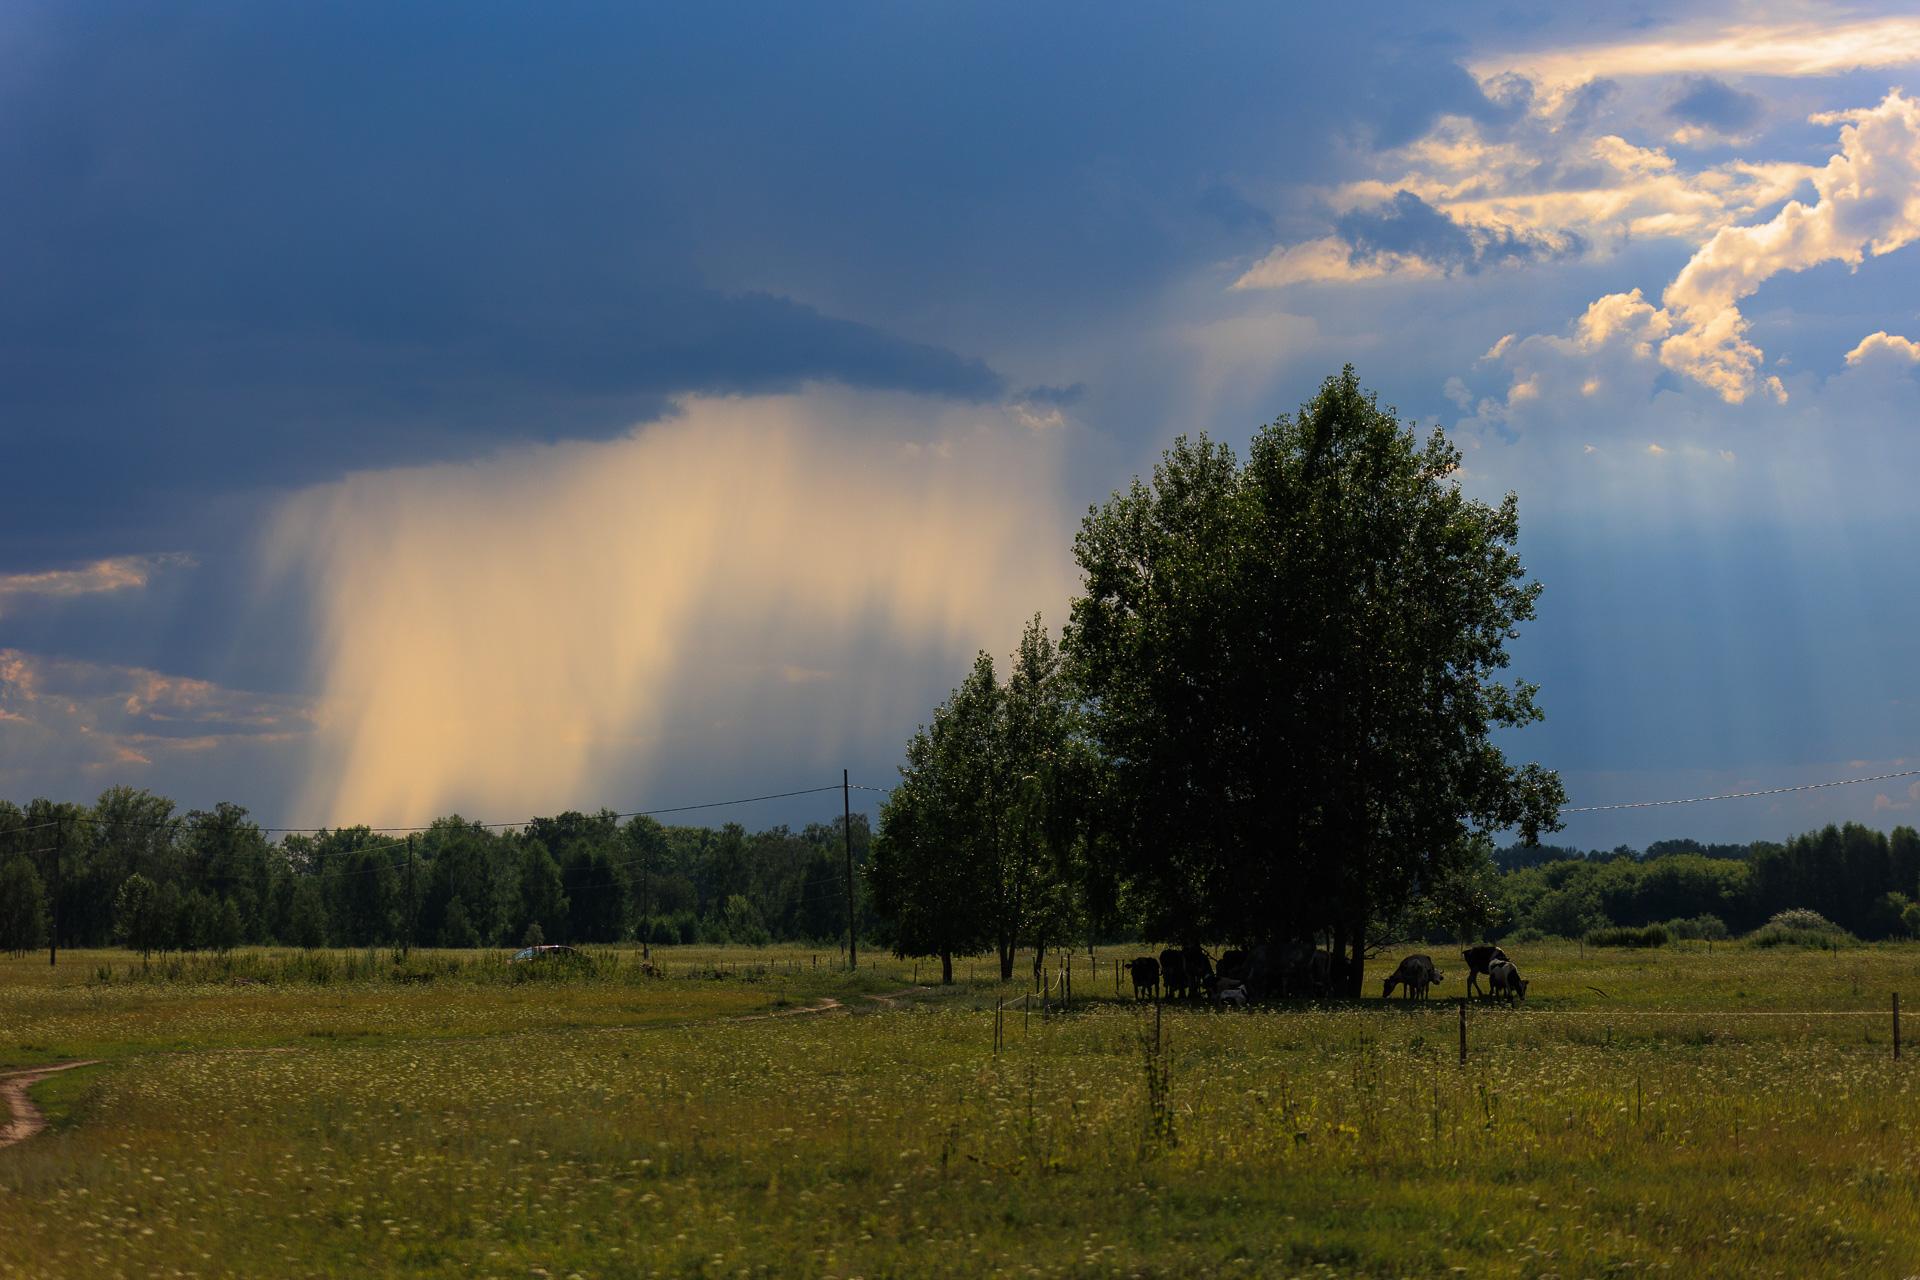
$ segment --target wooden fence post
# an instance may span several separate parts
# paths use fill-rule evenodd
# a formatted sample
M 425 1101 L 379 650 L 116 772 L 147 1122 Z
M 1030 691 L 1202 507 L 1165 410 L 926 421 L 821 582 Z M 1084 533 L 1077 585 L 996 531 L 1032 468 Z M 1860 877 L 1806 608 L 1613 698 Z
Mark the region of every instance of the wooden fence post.
M 1901 1050 L 1900 1027 L 1900 999 L 1897 991 L 1892 994 L 1892 1040 L 1893 1056 L 1896 1061 L 1900 1058 Z

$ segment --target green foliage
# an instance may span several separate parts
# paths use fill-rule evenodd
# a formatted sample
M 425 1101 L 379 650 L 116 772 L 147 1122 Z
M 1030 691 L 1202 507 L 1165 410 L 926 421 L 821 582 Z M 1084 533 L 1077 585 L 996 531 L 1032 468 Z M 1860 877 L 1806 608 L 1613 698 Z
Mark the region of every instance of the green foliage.
M 1664 926 L 1673 939 L 1717 941 L 1724 940 L 1730 937 L 1730 929 L 1720 917 L 1710 914 L 1704 914 L 1692 917 L 1671 919 Z
M 0 863 L 0 950 L 19 954 L 46 944 L 48 924 L 45 894 L 41 879 L 27 855 L 17 854 Z
M 1055 649 L 1039 616 L 1026 627 L 1005 685 L 999 681 L 991 655 L 980 653 L 967 677 L 908 745 L 900 782 L 882 807 L 881 826 L 869 879 L 877 908 L 889 919 L 895 954 L 945 957 L 991 945 L 998 950 L 1003 978 L 1011 976 L 1013 950 L 1022 943 L 1044 949 L 1082 936 L 1086 826 L 1100 777 Z
M 1550 771 L 1508 765 L 1490 735 L 1540 718 L 1531 685 L 1498 681 L 1508 638 L 1533 615 L 1536 593 L 1513 549 L 1519 528 L 1514 498 L 1492 507 L 1464 496 L 1454 481 L 1460 454 L 1436 431 L 1423 443 L 1362 389 L 1350 368 L 1325 383 L 1315 400 L 1257 433 L 1244 469 L 1224 444 L 1181 437 L 1153 473 L 1087 516 L 1075 546 L 1086 593 L 1075 601 L 1066 644 L 1092 710 L 1092 733 L 1114 769 L 1108 871 L 1126 885 L 1149 934 L 1179 939 L 1303 937 L 1324 929 L 1358 954 L 1383 922 L 1447 873 L 1442 859 L 1476 834 L 1517 826 L 1528 836 L 1553 827 L 1565 793 Z M 1359 965 L 1344 980 L 1358 992 Z
M 121 885 L 116 896 L 114 913 L 118 938 L 126 945 L 141 952 L 144 959 L 157 946 L 164 945 L 165 937 L 171 932 L 171 922 L 163 910 L 164 904 L 152 881 L 137 872 L 129 876 Z
M 1602 947 L 1654 948 L 1667 945 L 1670 935 L 1665 926 L 1656 924 L 1645 926 L 1611 926 L 1592 930 L 1585 935 L 1584 940 L 1587 946 Z
M 1747 936 L 1748 944 L 1757 947 L 1792 946 L 1825 949 L 1856 943 L 1853 935 L 1811 908 L 1792 908 L 1775 913 L 1764 925 Z
M 457 896 L 448 903 L 438 935 L 438 946 L 452 948 L 470 948 L 480 945 L 480 939 L 468 916 L 464 901 Z

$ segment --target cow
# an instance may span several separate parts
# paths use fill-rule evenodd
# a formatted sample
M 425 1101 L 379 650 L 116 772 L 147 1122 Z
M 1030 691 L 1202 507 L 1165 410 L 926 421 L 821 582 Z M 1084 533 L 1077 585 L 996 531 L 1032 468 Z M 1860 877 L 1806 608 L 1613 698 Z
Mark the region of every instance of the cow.
M 1217 1001 L 1223 1004 L 1244 1008 L 1248 1000 L 1248 992 L 1243 982 L 1235 979 L 1224 979 L 1215 977 L 1208 980 L 1212 983 L 1212 994 Z
M 1248 978 L 1251 968 L 1251 957 L 1245 949 L 1230 949 L 1224 952 L 1217 966 L 1216 972 L 1220 977 L 1238 979 L 1243 981 Z
M 1203 983 L 1212 973 L 1212 966 L 1204 951 L 1197 946 L 1189 945 L 1177 951 L 1170 948 L 1162 951 L 1159 960 L 1164 990 L 1168 998 L 1199 996 L 1204 989 Z
M 1529 982 L 1521 976 L 1516 966 L 1510 961 L 1503 959 L 1492 962 L 1489 969 L 1489 979 L 1493 996 L 1505 995 L 1510 1003 L 1516 998 L 1524 1001 Z
M 1495 961 L 1505 961 L 1509 959 L 1502 949 L 1495 945 L 1482 944 L 1466 949 L 1461 953 L 1468 968 L 1468 995 L 1481 994 L 1478 984 L 1478 976 L 1489 973 L 1489 966 Z
M 1429 985 L 1444 980 L 1429 955 L 1417 954 L 1404 957 L 1392 975 L 1384 979 L 1382 999 L 1388 998 L 1395 984 L 1402 985 L 1404 998 L 1426 999 Z
M 1158 996 L 1160 981 L 1160 964 L 1151 956 L 1141 956 L 1130 961 L 1128 966 L 1132 980 L 1135 999 Z

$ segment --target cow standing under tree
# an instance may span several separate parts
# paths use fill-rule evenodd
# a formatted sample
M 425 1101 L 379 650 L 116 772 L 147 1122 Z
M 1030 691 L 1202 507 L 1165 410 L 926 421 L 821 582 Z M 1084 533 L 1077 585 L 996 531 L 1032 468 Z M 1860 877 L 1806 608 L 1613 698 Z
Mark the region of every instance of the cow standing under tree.
M 1469 995 L 1481 994 L 1478 985 L 1478 976 L 1490 974 L 1490 966 L 1496 961 L 1507 961 L 1508 957 L 1500 947 L 1488 944 L 1482 944 L 1463 950 L 1462 955 L 1468 969 L 1467 989 Z
M 1157 997 L 1159 993 L 1160 979 L 1160 964 L 1149 955 L 1132 959 L 1128 965 L 1136 999 Z
M 1197 945 L 1189 945 L 1179 950 L 1165 949 L 1158 958 L 1164 991 L 1168 998 L 1202 995 L 1205 980 L 1213 975 L 1213 967 L 1205 952 Z

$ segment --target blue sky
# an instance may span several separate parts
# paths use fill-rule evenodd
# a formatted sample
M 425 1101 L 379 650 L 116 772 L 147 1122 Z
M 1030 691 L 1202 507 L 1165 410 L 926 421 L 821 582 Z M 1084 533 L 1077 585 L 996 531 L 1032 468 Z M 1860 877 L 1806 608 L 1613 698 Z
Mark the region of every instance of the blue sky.
M 1920 309 L 1920 19 L 1860 6 L 1356 6 L 1334 15 L 1267 6 L 797 5 L 465 7 L 15 4 L 0 19 L 0 470 L 0 795 L 87 798 L 114 782 L 155 787 L 190 805 L 235 797 L 269 820 L 402 822 L 450 808 L 492 820 L 572 806 L 629 808 L 804 786 L 843 767 L 885 783 L 905 739 L 979 648 L 1010 650 L 1024 615 L 1064 616 L 1073 521 L 1185 430 L 1241 441 L 1347 361 L 1405 415 L 1455 434 L 1475 493 L 1519 492 L 1526 558 L 1547 589 L 1515 669 L 1542 684 L 1548 718 L 1510 746 L 1564 772 L 1576 804 L 1655 798 L 1920 768 L 1920 688 L 1911 674 Z M 1920 793 L 1900 781 L 1794 797 L 1575 819 L 1565 840 L 1775 836 L 1826 820 L 1911 821 Z

